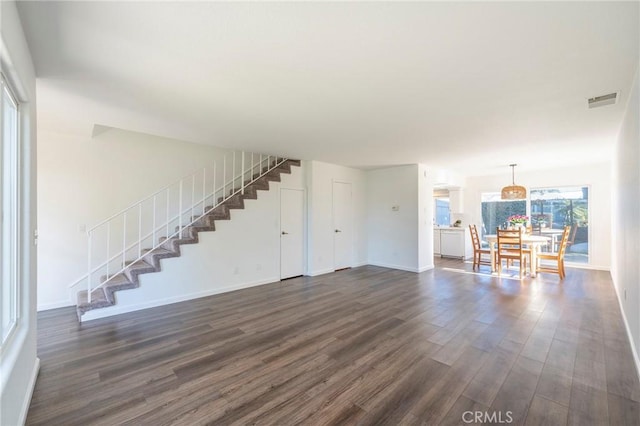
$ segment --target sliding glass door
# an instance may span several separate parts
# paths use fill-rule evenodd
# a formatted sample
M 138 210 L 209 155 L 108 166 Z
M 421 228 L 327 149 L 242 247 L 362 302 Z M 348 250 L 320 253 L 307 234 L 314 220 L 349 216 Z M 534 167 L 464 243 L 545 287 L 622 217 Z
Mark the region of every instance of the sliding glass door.
M 559 238 L 561 233 L 565 226 L 570 226 L 570 231 L 568 245 L 564 260 L 568 262 L 588 263 L 589 259 L 589 188 L 585 186 L 567 187 L 532 188 L 530 193 L 531 205 L 531 222 L 533 226 L 540 229 L 540 233 L 552 237 L 555 243 Z

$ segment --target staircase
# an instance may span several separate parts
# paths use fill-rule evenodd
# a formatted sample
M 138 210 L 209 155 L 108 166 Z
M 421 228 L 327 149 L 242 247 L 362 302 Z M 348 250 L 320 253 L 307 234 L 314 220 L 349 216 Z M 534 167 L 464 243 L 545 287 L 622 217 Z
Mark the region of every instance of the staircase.
M 184 244 L 198 244 L 198 233 L 215 231 L 215 220 L 231 220 L 231 209 L 244 209 L 244 199 L 257 199 L 259 190 L 269 190 L 269 182 L 280 182 L 282 173 L 290 174 L 292 166 L 300 166 L 300 161 L 275 157 L 261 157 L 255 165 L 251 154 L 251 164 L 245 168 L 245 153 L 242 153 L 242 172 L 219 187 L 215 187 L 215 165 L 214 170 L 214 190 L 207 195 L 205 190 L 206 170 L 202 170 L 202 196 L 195 199 L 196 174 L 182 179 L 179 184 L 180 206 L 176 216 L 170 214 L 168 187 L 130 207 L 119 214 L 124 214 L 124 233 L 121 250 L 112 255 L 109 246 L 111 239 L 112 222 L 121 217 L 116 215 L 89 230 L 88 265 L 88 274 L 69 286 L 73 288 L 85 282 L 86 289 L 77 292 L 77 314 L 80 321 L 84 313 L 93 310 L 112 306 L 117 303 L 115 295 L 117 291 L 132 289 L 140 286 L 140 275 L 161 271 L 160 260 L 181 256 L 180 246 Z M 93 267 L 92 250 L 92 234 L 100 227 L 107 229 L 106 248 L 106 260 Z M 138 240 L 126 245 L 127 225 L 127 211 L 130 216 L 138 210 Z M 146 218 L 154 223 L 150 226 L 152 230 L 143 236 L 143 203 L 151 204 L 151 199 L 153 206 L 153 218 Z M 158 225 L 156 211 L 159 203 L 157 199 L 166 190 L 166 220 Z M 193 190 L 191 197 L 191 206 L 187 203 L 183 206 L 184 193 L 187 186 Z M 110 266 L 117 262 L 117 272 L 109 273 Z M 141 248 L 151 238 L 151 247 Z M 223 168 L 227 169 L 226 159 Z M 234 174 L 236 164 L 234 155 Z M 202 213 L 194 215 L 196 210 Z M 135 260 L 126 260 L 132 256 Z

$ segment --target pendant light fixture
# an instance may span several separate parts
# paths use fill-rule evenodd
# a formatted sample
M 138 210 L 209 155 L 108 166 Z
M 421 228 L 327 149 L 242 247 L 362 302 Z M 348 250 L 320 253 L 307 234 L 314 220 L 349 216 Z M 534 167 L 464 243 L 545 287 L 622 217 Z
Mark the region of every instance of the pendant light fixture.
M 512 169 L 512 185 L 502 188 L 501 195 L 501 199 L 506 200 L 511 200 L 526 199 L 527 194 L 526 192 L 526 188 L 515 184 L 515 179 L 514 172 L 516 164 L 509 164 Z

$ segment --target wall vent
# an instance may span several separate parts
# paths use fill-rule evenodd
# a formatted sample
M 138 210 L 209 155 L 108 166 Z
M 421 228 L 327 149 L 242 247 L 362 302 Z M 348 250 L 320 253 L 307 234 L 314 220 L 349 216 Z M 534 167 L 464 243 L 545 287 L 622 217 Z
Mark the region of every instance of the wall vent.
M 618 96 L 618 92 L 608 94 L 594 97 L 588 99 L 588 108 L 590 109 L 608 105 L 612 105 L 617 103 Z

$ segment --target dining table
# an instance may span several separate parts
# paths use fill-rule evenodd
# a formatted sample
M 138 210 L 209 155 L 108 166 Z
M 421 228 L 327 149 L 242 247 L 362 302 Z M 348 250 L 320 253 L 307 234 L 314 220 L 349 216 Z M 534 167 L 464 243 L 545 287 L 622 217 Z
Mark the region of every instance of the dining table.
M 527 245 L 531 250 L 530 269 L 531 273 L 531 277 L 536 277 L 537 259 L 537 254 L 541 246 L 548 244 L 551 239 L 551 237 L 539 235 L 533 235 L 522 233 L 522 243 Z M 492 272 L 496 272 L 496 255 L 497 235 L 493 234 L 483 236 L 489 245 L 490 250 L 491 268 Z
M 564 229 L 545 228 L 541 228 L 540 235 L 550 237 L 551 239 L 551 244 L 550 251 L 555 252 L 557 248 L 560 239 L 564 231 Z

